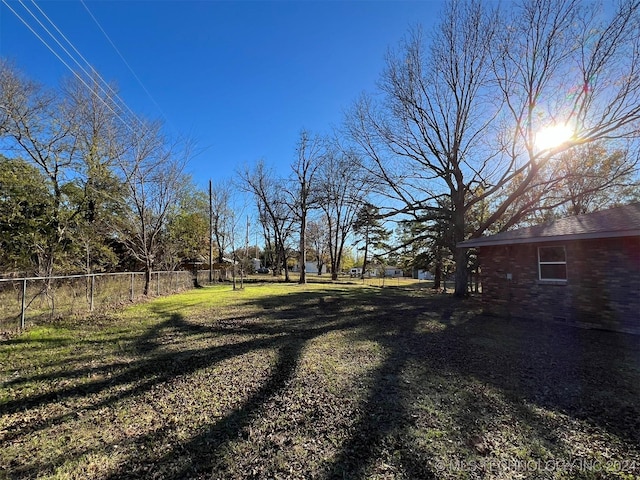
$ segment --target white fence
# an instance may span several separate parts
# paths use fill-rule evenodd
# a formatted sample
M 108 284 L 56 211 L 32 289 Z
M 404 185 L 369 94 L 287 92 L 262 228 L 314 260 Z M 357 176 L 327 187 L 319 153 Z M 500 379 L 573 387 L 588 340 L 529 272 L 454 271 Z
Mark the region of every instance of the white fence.
M 143 294 L 145 272 L 124 272 L 98 274 L 42 277 L 10 278 L 0 279 L 0 332 L 23 329 L 30 323 L 65 316 L 80 316 L 96 311 L 103 311 L 111 307 L 132 302 Z M 186 271 L 152 272 L 148 295 L 158 296 L 172 293 L 191 288 L 194 284 L 192 272 Z

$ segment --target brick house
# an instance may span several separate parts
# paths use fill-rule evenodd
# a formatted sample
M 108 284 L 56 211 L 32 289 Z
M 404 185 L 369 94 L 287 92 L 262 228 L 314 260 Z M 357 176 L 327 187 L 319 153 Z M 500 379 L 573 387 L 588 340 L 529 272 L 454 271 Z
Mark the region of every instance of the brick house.
M 485 312 L 534 320 L 557 321 L 588 327 L 640 334 L 640 203 L 612 208 L 594 213 L 565 218 L 548 223 L 470 240 L 459 244 L 459 248 L 477 248 L 481 267 L 482 299 Z

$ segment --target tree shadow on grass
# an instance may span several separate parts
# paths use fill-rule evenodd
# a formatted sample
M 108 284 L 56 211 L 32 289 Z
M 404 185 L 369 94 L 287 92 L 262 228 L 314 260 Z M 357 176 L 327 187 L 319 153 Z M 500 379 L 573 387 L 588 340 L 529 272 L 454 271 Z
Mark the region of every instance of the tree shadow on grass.
M 382 459 L 387 469 L 391 469 L 403 478 L 416 478 L 425 479 L 436 478 L 436 474 L 428 465 L 425 458 L 419 458 L 413 445 L 407 445 L 405 431 L 414 423 L 407 408 L 410 399 L 405 398 L 404 392 L 406 385 L 403 373 L 412 354 L 411 350 L 402 345 L 403 328 L 411 329 L 415 324 L 415 318 L 400 324 L 394 323 L 396 328 L 389 328 L 388 324 L 375 328 L 371 331 L 359 332 L 359 337 L 368 339 L 377 338 L 389 352 L 381 366 L 376 370 L 369 394 L 364 402 L 366 407 L 354 428 L 354 432 L 341 448 L 341 452 L 327 467 L 326 478 L 343 478 L 354 479 L 371 477 L 377 460 Z
M 216 453 L 221 447 L 243 435 L 243 431 L 247 426 L 258 418 L 265 402 L 284 388 L 295 373 L 303 346 L 306 338 L 299 337 L 287 341 L 283 341 L 278 350 L 278 358 L 270 376 L 241 406 L 228 413 L 216 423 L 211 424 L 200 433 L 184 442 L 174 445 L 169 453 L 159 457 L 152 456 L 137 464 L 134 469 L 128 468 L 113 473 L 109 478 L 118 479 L 136 475 L 138 471 L 151 471 L 163 470 L 162 477 L 178 479 L 202 477 L 207 478 L 219 459 Z M 155 443 L 159 441 L 158 435 L 153 435 L 139 440 L 141 444 Z
M 462 335 L 457 335 L 458 354 L 465 359 L 466 371 L 482 381 L 495 386 L 511 395 L 537 407 L 564 414 L 574 419 L 587 421 L 627 442 L 640 446 L 640 406 L 637 401 L 640 397 L 640 337 L 617 333 L 582 329 L 560 325 L 534 324 L 525 321 L 484 318 L 479 318 L 462 328 Z
M 454 446 L 448 450 L 452 455 L 488 458 L 496 447 L 490 435 L 508 424 L 520 426 L 512 434 L 513 450 L 523 450 L 523 457 L 542 461 L 546 452 L 557 458 L 569 458 L 568 444 L 561 439 L 563 424 L 542 415 L 535 409 L 558 413 L 594 426 L 638 448 L 638 434 L 640 370 L 637 361 L 640 350 L 636 337 L 553 325 L 537 325 L 471 315 L 450 297 L 435 296 L 419 298 L 400 289 L 387 289 L 366 295 L 332 291 L 288 296 L 287 301 L 270 298 L 256 301 L 271 323 L 253 323 L 232 328 L 227 332 L 259 334 L 277 338 L 278 360 L 271 376 L 242 406 L 154 462 L 167 463 L 177 454 L 183 462 L 173 470 L 172 478 L 203 477 L 206 473 L 225 474 L 217 452 L 243 434 L 244 429 L 258 418 L 269 398 L 284 391 L 288 382 L 294 377 L 305 343 L 330 331 L 345 330 L 353 340 L 373 340 L 384 347 L 386 354 L 380 366 L 371 373 L 370 389 L 361 406 L 361 413 L 336 456 L 310 475 L 331 478 L 366 478 L 386 468 L 395 476 L 407 478 L 437 478 L 443 473 L 434 469 L 433 456 L 440 451 L 416 443 L 415 430 L 434 430 L 416 420 L 413 404 L 421 398 L 450 398 L 452 403 L 440 407 L 439 414 L 447 417 Z M 410 385 L 417 380 L 404 374 L 412 366 L 426 374 L 423 387 Z M 424 329 L 424 317 L 431 319 L 431 329 Z M 257 459 L 267 464 L 270 459 Z
M 563 415 L 571 421 L 583 422 L 612 435 L 639 457 L 640 435 L 640 370 L 637 363 L 640 347 L 637 337 L 616 333 L 590 331 L 555 325 L 542 325 L 473 316 L 471 320 L 456 324 L 455 318 L 465 318 L 464 306 L 451 304 L 449 299 L 431 300 L 431 310 L 422 300 L 395 298 L 386 296 L 374 316 L 362 320 L 368 325 L 357 334 L 384 344 L 390 353 L 377 372 L 366 404 L 368 408 L 339 455 L 331 464 L 327 478 L 366 478 L 370 476 L 372 463 L 380 456 L 397 460 L 399 476 L 406 478 L 435 478 L 443 474 L 432 462 L 437 449 L 429 446 L 433 439 L 418 446 L 408 431 L 439 432 L 449 429 L 445 436 L 454 443 L 445 451 L 446 469 L 455 467 L 454 459 L 488 460 L 502 448 L 497 442 L 511 441 L 511 455 L 520 454 L 523 460 L 545 461 L 551 458 L 571 459 L 570 439 L 564 437 L 566 424 L 554 418 L 555 413 Z M 431 423 L 415 424 L 411 405 L 420 401 L 432 404 Z M 442 312 L 433 331 L 420 332 L 418 318 L 426 313 Z M 421 378 L 405 374 L 409 365 L 422 374 Z M 413 389 L 409 383 L 421 379 L 422 388 Z M 449 470 L 453 478 L 470 472 Z M 608 452 L 591 452 L 602 455 Z
M 3 413 L 14 413 L 58 402 L 90 398 L 89 412 L 116 405 L 120 400 L 138 398 L 155 387 L 249 353 L 272 349 L 276 356 L 267 376 L 242 402 L 189 437 L 158 453 L 141 448 L 160 444 L 171 425 L 138 436 L 130 440 L 141 447 L 138 454 L 113 471 L 110 478 L 205 478 L 228 475 L 229 459 L 220 453 L 232 443 L 247 436 L 247 429 L 258 420 L 273 397 L 287 395 L 290 383 L 297 375 L 306 345 L 323 335 L 337 331 L 353 341 L 373 341 L 384 348 L 383 362 L 370 373 L 369 389 L 339 451 L 313 471 L 296 473 L 307 478 L 367 478 L 374 473 L 401 478 L 439 478 L 443 472 L 434 468 L 434 455 L 448 452 L 458 455 L 489 456 L 494 448 L 489 434 L 504 422 L 519 423 L 523 442 L 536 443 L 559 457 L 568 455 L 559 437 L 559 424 L 541 417 L 533 408 L 542 408 L 590 424 L 621 439 L 638 452 L 640 380 L 639 345 L 634 337 L 555 326 L 541 327 L 522 322 L 476 317 L 449 297 L 422 295 L 400 289 L 341 291 L 331 290 L 288 294 L 286 299 L 269 297 L 249 302 L 254 308 L 251 315 L 236 315 L 213 323 L 203 319 L 194 322 L 173 311 L 156 312 L 165 317 L 141 335 L 129 340 L 139 359 L 126 364 L 108 364 L 90 369 L 103 379 L 56 389 L 2 404 Z M 72 418 L 78 412 L 34 420 L 5 430 L 4 439 L 17 440 Z M 91 451 L 68 452 L 12 470 L 16 477 L 28 477 L 50 471 L 73 455 L 77 458 Z M 448 438 L 455 444 L 437 449 L 438 438 L 423 441 L 419 435 L 450 427 Z M 191 338 L 220 340 L 203 347 L 188 348 Z M 430 418 L 415 410 L 421 402 L 434 408 Z M 64 372 L 70 378 L 81 378 L 87 370 Z M 266 465 L 271 458 L 257 458 Z
M 197 324 L 186 321 L 180 314 L 172 313 L 163 320 L 153 325 L 142 335 L 129 339 L 139 359 L 126 363 L 108 364 L 98 367 L 82 368 L 58 374 L 38 374 L 11 380 L 13 386 L 35 380 L 44 382 L 58 380 L 63 376 L 67 379 L 80 379 L 89 373 L 98 375 L 102 380 L 75 383 L 2 403 L 2 414 L 14 414 L 58 403 L 69 404 L 81 399 L 91 405 L 77 408 L 59 415 L 33 416 L 27 421 L 19 421 L 3 430 L 3 441 L 18 441 L 25 437 L 75 418 L 80 409 L 86 414 L 117 403 L 122 399 L 138 397 L 158 385 L 253 351 L 275 348 L 278 352 L 278 360 L 270 377 L 244 405 L 210 427 L 206 432 L 183 445 L 182 449 L 193 453 L 194 458 L 200 458 L 199 445 L 209 451 L 213 439 L 219 444 L 237 435 L 239 430 L 261 405 L 262 401 L 280 389 L 295 370 L 300 350 L 308 339 L 352 323 L 342 318 L 337 324 L 325 325 L 310 321 L 313 315 L 283 322 L 279 325 L 243 324 L 250 319 L 234 316 L 234 327 Z M 227 344 L 223 342 L 206 348 L 165 350 L 163 340 L 169 333 L 179 337 L 186 345 L 193 336 L 235 337 Z M 81 451 L 71 455 L 62 453 L 59 458 L 51 458 L 45 463 L 36 461 L 13 471 L 18 476 L 30 476 L 52 470 L 59 463 L 87 453 Z M 181 478 L 202 467 L 205 463 L 188 461 L 176 478 Z M 113 476 L 122 478 L 134 474 L 128 467 Z
M 334 293 L 329 295 L 310 296 L 306 293 L 300 296 L 300 302 L 292 301 L 286 311 L 278 310 L 277 319 L 284 319 L 289 327 L 287 336 L 279 350 L 278 361 L 268 381 L 241 406 L 198 435 L 176 446 L 161 458 L 149 458 L 147 465 L 140 467 L 147 472 L 156 464 L 169 464 L 179 456 L 180 464 L 170 472 L 164 471 L 163 478 L 217 478 L 221 475 L 226 477 L 225 468 L 228 461 L 220 452 L 226 445 L 244 436 L 249 426 L 260 418 L 269 399 L 284 392 L 296 375 L 302 352 L 308 342 L 328 332 L 356 330 L 363 327 L 363 316 L 350 320 L 343 318 L 343 308 L 363 300 L 360 295 L 346 294 L 337 298 Z M 369 318 L 364 318 L 365 329 L 373 328 L 376 334 L 369 331 L 360 337 L 368 339 L 381 335 L 385 337 L 384 344 L 391 352 L 380 368 L 376 370 L 372 388 L 362 407 L 364 414 L 354 426 L 355 433 L 341 448 L 341 452 L 332 465 L 326 465 L 317 472 L 307 472 L 304 476 L 316 478 L 320 475 L 330 478 L 364 478 L 369 475 L 367 469 L 383 449 L 391 448 L 400 453 L 401 472 L 411 478 L 436 478 L 423 460 L 413 456 L 413 450 L 400 445 L 389 445 L 389 441 L 402 442 L 400 432 L 411 421 L 402 406 L 400 374 L 409 355 L 407 350 L 398 347 L 397 326 L 384 317 L 379 325 L 366 327 Z M 257 466 L 256 471 L 269 471 L 269 477 L 278 471 L 276 466 Z M 274 299 L 256 302 L 268 309 L 274 308 Z M 251 331 L 275 333 L 271 328 L 258 325 Z M 306 315 L 301 319 L 300 307 L 303 303 L 308 310 Z M 246 472 L 246 478 L 262 478 L 260 474 Z M 126 472 L 118 471 L 110 478 L 121 478 Z M 270 459 L 262 458 L 262 462 L 268 463 Z M 375 312 L 376 321 L 381 320 Z M 318 309 L 311 309 L 313 303 Z

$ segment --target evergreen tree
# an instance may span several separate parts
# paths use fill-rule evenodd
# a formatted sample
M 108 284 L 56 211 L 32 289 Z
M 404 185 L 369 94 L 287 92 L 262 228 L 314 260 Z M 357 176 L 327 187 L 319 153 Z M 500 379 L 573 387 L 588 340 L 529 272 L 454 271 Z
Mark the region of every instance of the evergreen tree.
M 354 223 L 354 233 L 360 236 L 364 243 L 363 250 L 363 258 L 361 278 L 364 278 L 367 267 L 368 256 L 371 251 L 384 248 L 390 236 L 390 231 L 385 228 L 381 220 L 379 208 L 367 202 L 360 209 L 357 213 Z

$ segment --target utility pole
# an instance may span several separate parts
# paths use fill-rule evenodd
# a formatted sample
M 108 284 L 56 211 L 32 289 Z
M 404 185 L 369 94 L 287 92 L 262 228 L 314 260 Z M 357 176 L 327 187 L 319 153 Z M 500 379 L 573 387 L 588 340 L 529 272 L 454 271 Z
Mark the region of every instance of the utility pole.
M 245 261 L 243 267 L 243 271 L 247 276 L 248 274 L 249 264 L 250 260 L 249 245 L 249 218 L 247 214 L 246 228 L 245 247 Z
M 212 199 L 212 182 L 210 178 L 209 183 L 209 284 L 213 284 L 213 222 Z
M 248 248 L 247 245 L 248 242 L 245 241 L 244 250 L 244 254 L 240 264 L 240 288 L 243 289 L 244 287 L 244 279 L 245 271 L 247 267 L 247 261 L 249 257 L 249 253 L 247 251 Z M 247 217 L 247 226 L 249 222 L 249 217 Z
M 235 247 L 235 214 L 232 213 L 231 236 L 233 254 L 232 258 L 233 266 L 232 274 L 233 278 L 233 290 L 236 290 L 236 265 L 237 253 Z

